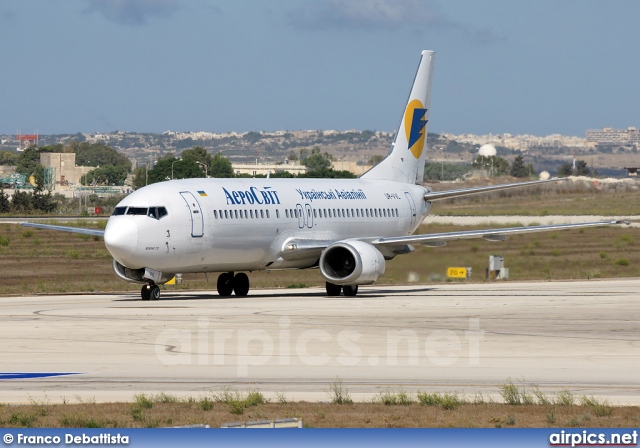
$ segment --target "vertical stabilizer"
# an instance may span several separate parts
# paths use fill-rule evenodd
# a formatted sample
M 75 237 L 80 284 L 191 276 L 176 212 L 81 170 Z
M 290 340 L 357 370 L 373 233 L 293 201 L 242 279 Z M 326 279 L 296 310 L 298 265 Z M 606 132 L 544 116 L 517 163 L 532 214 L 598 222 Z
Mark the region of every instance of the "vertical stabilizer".
M 435 56 L 435 52 L 426 50 L 421 53 L 421 58 L 411 91 L 398 129 L 391 150 L 384 160 L 361 176 L 362 178 L 369 179 L 389 180 L 414 184 L 422 184 L 424 172 L 427 134 L 427 124 L 429 119 L 432 78 Z

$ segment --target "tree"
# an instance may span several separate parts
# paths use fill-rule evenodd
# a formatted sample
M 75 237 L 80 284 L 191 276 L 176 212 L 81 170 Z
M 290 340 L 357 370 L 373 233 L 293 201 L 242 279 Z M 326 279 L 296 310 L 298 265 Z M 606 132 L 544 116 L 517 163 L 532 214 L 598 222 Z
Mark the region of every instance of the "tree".
M 34 174 L 36 168 L 40 163 L 40 153 L 39 149 L 35 146 L 30 146 L 23 151 L 19 156 L 18 163 L 16 167 L 16 171 L 22 174 L 24 174 L 28 177 Z
M 424 180 L 436 180 L 440 181 L 447 180 L 455 180 L 461 177 L 465 174 L 471 171 L 472 167 L 467 164 L 441 163 L 425 163 Z
M 558 177 L 562 177 L 571 176 L 572 174 L 572 164 L 568 162 L 565 162 L 559 166 L 556 173 Z
M 262 139 L 262 135 L 258 132 L 250 131 L 252 132 L 247 132 L 242 138 L 250 143 L 255 143 L 261 140 Z
M 69 145 L 69 149 L 76 154 L 76 165 L 81 166 L 88 166 L 101 167 L 107 165 L 125 168 L 127 173 L 131 171 L 131 163 L 129 159 L 109 146 L 101 142 L 94 143 L 82 142 L 78 142 L 74 141 Z
M 591 175 L 591 171 L 587 164 L 584 160 L 578 160 L 576 163 L 576 171 L 575 175 L 580 176 L 589 176 Z
M 122 166 L 116 166 L 106 165 L 91 171 L 81 178 L 81 182 L 85 185 L 115 185 L 122 186 L 128 174 L 126 169 Z
M 584 160 L 577 160 L 575 165 L 577 167 L 574 171 L 572 163 L 566 162 L 560 165 L 557 171 L 557 175 L 560 177 L 573 176 L 591 176 L 591 171 L 587 164 Z
M 303 160 L 301 163 L 308 168 L 309 171 L 317 171 L 328 170 L 331 166 L 331 162 L 329 158 L 324 154 L 320 154 L 319 151 L 314 153 L 312 149 L 312 154 Z
M 302 178 L 356 178 L 356 175 L 348 171 L 344 170 L 334 170 L 330 168 L 319 169 L 310 171 L 306 173 L 298 175 L 297 177 Z
M 31 196 L 31 205 L 33 209 L 46 213 L 50 213 L 56 210 L 56 203 L 53 199 L 50 191 L 46 191 L 40 186 L 36 187 Z
M 19 155 L 11 151 L 2 150 L 4 151 L 0 151 L 0 165 L 5 165 L 10 166 L 15 165 L 17 164 L 19 159 Z
M 28 192 L 16 190 L 13 195 L 11 205 L 12 211 L 20 212 L 24 212 L 32 210 L 31 196 Z
M 37 188 L 44 189 L 45 185 L 45 170 L 43 166 L 39 164 L 37 166 L 36 164 L 33 174 L 34 178 Z
M 533 174 L 532 164 L 526 165 L 524 163 L 522 155 L 518 155 L 515 159 L 511 167 L 510 174 L 515 177 L 522 178 L 527 177 Z
M 168 154 L 157 161 L 156 165 L 152 169 L 148 171 L 148 184 L 160 182 L 173 179 L 180 179 L 204 177 L 204 171 L 194 160 L 190 159 L 182 160 L 175 158 L 172 154 Z M 146 172 L 144 177 L 147 177 Z
M 143 187 L 147 184 L 148 168 L 145 164 L 145 166 L 139 167 L 134 170 L 133 177 L 132 186 L 135 190 Z
M 210 154 L 205 149 L 200 146 L 197 146 L 189 150 L 186 150 L 181 153 L 182 160 L 192 160 L 201 166 L 206 172 L 207 176 L 212 165 L 212 158 Z
M 229 160 L 225 157 L 218 153 L 213 156 L 211 160 L 210 175 L 215 178 L 234 178 L 234 173 L 232 165 Z
M 0 213 L 5 213 L 9 212 L 10 208 L 10 202 L 7 194 L 5 193 L 2 185 L 0 185 Z
M 374 155 L 370 157 L 367 163 L 368 165 L 372 165 L 374 166 L 380 163 L 385 157 L 386 156 L 380 155 Z
M 509 162 L 505 159 L 495 156 L 483 156 L 479 155 L 476 159 L 473 164 L 474 169 L 491 170 L 493 175 L 497 176 L 507 174 L 509 171 Z

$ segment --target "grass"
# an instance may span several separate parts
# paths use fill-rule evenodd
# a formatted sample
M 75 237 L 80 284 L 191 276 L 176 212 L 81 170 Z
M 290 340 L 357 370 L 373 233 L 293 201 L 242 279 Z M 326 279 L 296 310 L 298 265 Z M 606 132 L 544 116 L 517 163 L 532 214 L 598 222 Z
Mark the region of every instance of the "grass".
M 342 380 L 336 378 L 334 382 L 330 384 L 327 393 L 330 399 L 332 404 L 352 404 L 353 402 L 350 396 L 348 389 L 343 385 Z
M 214 401 L 227 404 L 232 414 L 237 415 L 244 414 L 246 408 L 258 406 L 267 402 L 262 393 L 257 391 L 251 391 L 244 393 L 238 392 L 230 389 L 226 389 L 212 397 Z
M 177 426 L 198 423 L 219 427 L 223 423 L 237 421 L 240 414 L 243 421 L 262 420 L 295 417 L 303 420 L 305 427 L 553 427 L 560 425 L 571 427 L 636 427 L 639 420 L 640 407 L 634 406 L 615 407 L 594 397 L 581 396 L 577 401 L 569 390 L 563 390 L 550 399 L 535 389 L 525 388 L 524 380 L 514 383 L 509 380 L 500 386 L 508 386 L 512 393 L 520 396 L 520 404 L 495 403 L 476 398 L 472 400 L 454 393 L 426 392 L 410 393 L 401 389 L 397 391 L 389 389 L 379 394 L 371 403 L 349 402 L 349 406 L 342 406 L 348 401 L 323 403 L 268 401 L 260 391 L 240 392 L 226 389 L 218 393 L 196 399 L 192 397 L 180 398 L 166 394 L 134 396 L 132 403 L 96 403 L 92 401 L 60 404 L 38 403 L 0 406 L 0 427 L 82 427 L 89 428 L 112 427 L 142 427 Z M 543 396 L 544 400 L 537 398 L 538 403 L 523 404 L 522 394 L 529 394 L 533 397 Z M 333 384 L 337 388 L 343 387 L 337 379 Z
M 496 193 L 477 195 L 441 201 L 435 204 L 434 213 L 441 215 L 458 216 L 490 216 L 501 215 L 524 216 L 569 215 L 587 215 L 624 216 L 629 214 L 629 210 L 640 210 L 640 196 L 632 186 L 623 185 L 611 186 L 603 184 L 598 186 L 592 184 L 579 182 L 562 182 L 554 184 L 519 189 L 507 190 Z M 453 186 L 446 184 L 434 184 L 435 189 L 449 189 Z M 456 185 L 458 189 L 469 185 Z
M 406 406 L 414 404 L 416 400 L 412 395 L 402 390 L 398 392 L 394 392 L 389 389 L 384 392 L 379 393 L 374 399 L 373 402 L 381 403 L 386 406 L 392 406 L 397 405 Z
M 464 404 L 468 403 L 465 399 L 459 396 L 455 393 L 450 393 L 440 394 L 436 392 L 435 393 L 417 392 L 417 400 L 420 405 L 427 406 L 438 406 L 445 410 L 453 410 Z M 480 400 L 475 400 L 474 404 L 480 404 Z

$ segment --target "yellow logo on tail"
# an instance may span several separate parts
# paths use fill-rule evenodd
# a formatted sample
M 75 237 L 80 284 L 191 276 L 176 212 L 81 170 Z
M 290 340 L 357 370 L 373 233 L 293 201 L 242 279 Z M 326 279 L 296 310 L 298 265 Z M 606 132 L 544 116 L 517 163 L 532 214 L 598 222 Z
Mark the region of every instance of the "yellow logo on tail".
M 425 145 L 426 135 L 425 128 L 428 120 L 426 120 L 426 114 L 427 110 L 419 100 L 413 99 L 408 105 L 405 111 L 404 121 L 405 125 L 405 131 L 409 149 L 416 159 L 420 158 Z

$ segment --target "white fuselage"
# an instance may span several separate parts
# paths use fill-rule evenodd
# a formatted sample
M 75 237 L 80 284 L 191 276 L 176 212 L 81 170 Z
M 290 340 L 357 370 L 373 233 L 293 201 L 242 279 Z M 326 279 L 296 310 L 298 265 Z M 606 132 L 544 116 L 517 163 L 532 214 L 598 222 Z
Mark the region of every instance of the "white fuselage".
M 188 179 L 163 182 L 145 187 L 132 193 L 119 203 L 105 230 L 105 243 L 116 261 L 130 269 L 149 268 L 169 273 L 245 271 L 311 267 L 317 262 L 317 256 L 286 261 L 280 254 L 291 239 L 333 241 L 407 235 L 413 232 L 429 212 L 430 205 L 423 200 L 425 189 L 420 186 L 391 181 L 355 179 Z

